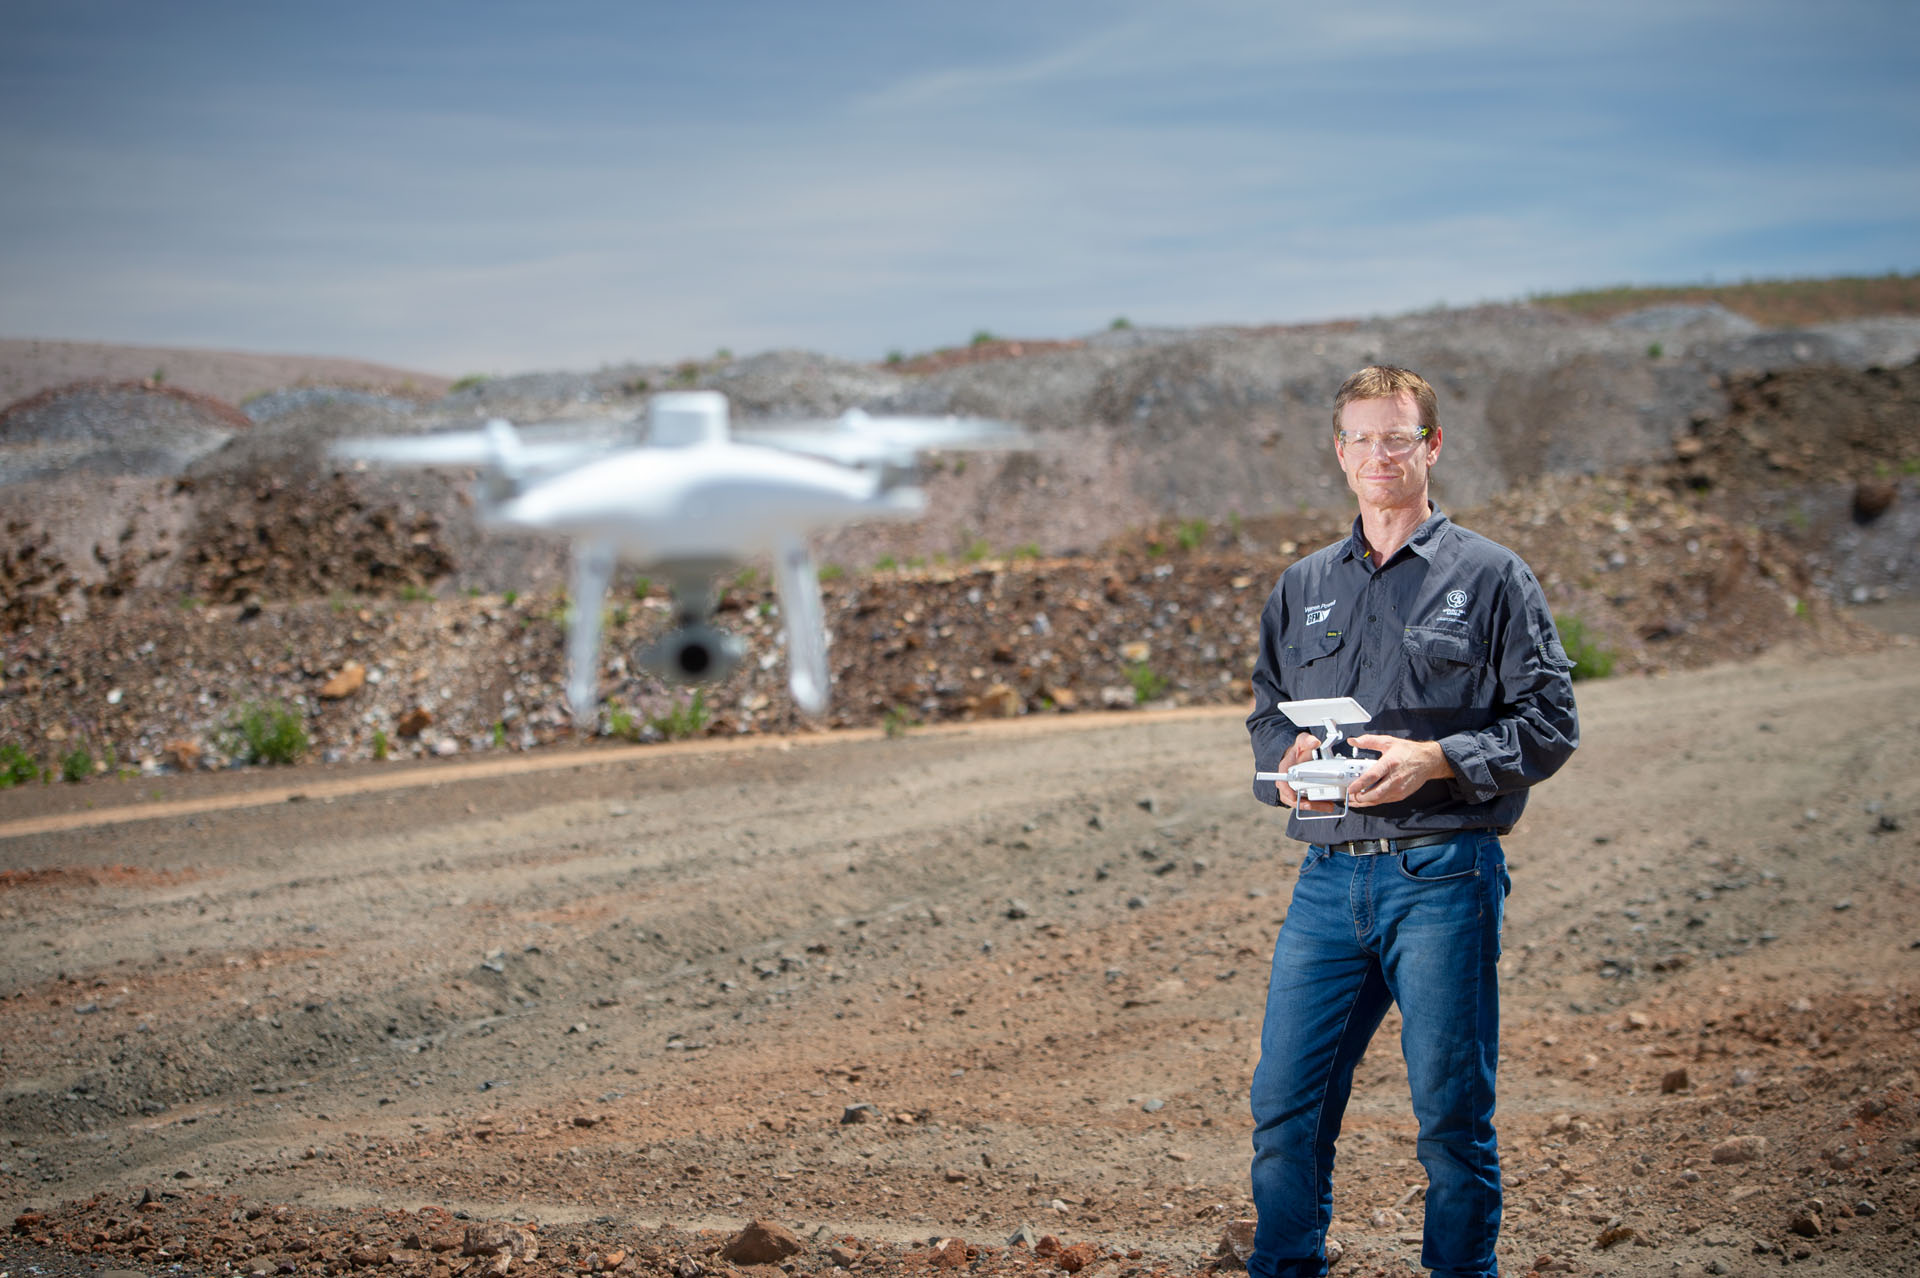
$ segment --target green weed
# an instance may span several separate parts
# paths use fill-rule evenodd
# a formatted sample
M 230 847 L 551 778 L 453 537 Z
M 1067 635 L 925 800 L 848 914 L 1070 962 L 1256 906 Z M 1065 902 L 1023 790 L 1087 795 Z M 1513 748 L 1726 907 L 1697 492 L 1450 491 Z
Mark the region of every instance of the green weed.
M 904 705 L 895 704 L 888 709 L 883 716 L 882 724 L 885 737 L 894 738 L 904 735 L 911 727 L 919 726 L 920 720 Z
M 372 754 L 375 761 L 385 761 L 389 754 L 389 739 L 384 729 L 376 729 L 372 738 Z
M 300 712 L 282 702 L 250 702 L 244 705 L 230 718 L 222 735 L 222 750 L 245 763 L 290 764 L 296 762 L 309 748 L 311 743 Z
M 677 705 L 666 713 L 649 720 L 649 725 L 668 741 L 695 736 L 706 729 L 711 720 L 711 712 L 705 703 L 703 690 L 696 689 L 687 703 Z
M 463 376 L 455 380 L 448 389 L 451 394 L 476 388 L 487 383 L 490 379 L 489 375 L 475 373 Z
M 1191 552 L 1199 548 L 1204 542 L 1210 530 L 1209 522 L 1202 519 L 1192 519 L 1182 523 L 1176 533 L 1176 541 L 1183 551 Z
M 1142 704 L 1159 699 L 1169 690 L 1170 682 L 1165 676 L 1155 671 L 1145 661 L 1130 666 L 1127 671 L 1127 677 L 1133 689 L 1136 704 Z
M 91 776 L 94 770 L 94 756 L 83 742 L 61 758 L 60 769 L 61 778 L 68 782 L 79 782 Z
M 41 770 L 35 759 L 22 747 L 13 741 L 0 745 L 0 789 L 9 788 L 17 784 L 30 783 L 41 775 Z
M 1562 645 L 1572 665 L 1571 676 L 1574 680 L 1608 677 L 1612 672 L 1617 660 L 1617 653 L 1600 642 L 1598 636 L 1592 633 L 1580 618 L 1572 616 L 1556 616 L 1555 623 L 1560 635 Z

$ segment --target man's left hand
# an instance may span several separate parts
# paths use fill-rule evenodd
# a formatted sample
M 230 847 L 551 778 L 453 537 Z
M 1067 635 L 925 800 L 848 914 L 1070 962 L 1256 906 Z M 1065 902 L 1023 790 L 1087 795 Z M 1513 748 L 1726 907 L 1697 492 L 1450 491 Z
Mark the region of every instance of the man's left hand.
M 1362 734 L 1348 739 L 1354 748 L 1379 752 L 1380 756 L 1371 767 L 1350 785 L 1347 795 L 1348 805 L 1357 808 L 1396 802 L 1406 799 L 1428 782 L 1453 776 L 1453 768 L 1436 741 L 1415 741 L 1379 734 Z

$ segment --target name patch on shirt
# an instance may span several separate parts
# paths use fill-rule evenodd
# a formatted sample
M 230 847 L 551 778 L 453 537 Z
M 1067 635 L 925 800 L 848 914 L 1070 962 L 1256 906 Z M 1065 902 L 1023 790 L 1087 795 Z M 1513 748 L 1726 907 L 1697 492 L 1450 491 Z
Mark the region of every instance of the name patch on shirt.
M 1321 603 L 1307 606 L 1304 612 L 1304 624 L 1310 627 L 1324 624 L 1337 603 L 1337 599 Z

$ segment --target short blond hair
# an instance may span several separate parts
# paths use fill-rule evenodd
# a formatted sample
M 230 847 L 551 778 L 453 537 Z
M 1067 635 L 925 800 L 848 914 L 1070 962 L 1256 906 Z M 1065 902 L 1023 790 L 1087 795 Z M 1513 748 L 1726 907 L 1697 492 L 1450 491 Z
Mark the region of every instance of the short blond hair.
M 1337 433 L 1341 428 L 1341 415 L 1347 404 L 1358 400 L 1391 399 L 1403 393 L 1411 395 L 1416 407 L 1419 425 L 1431 432 L 1439 428 L 1435 390 L 1422 376 L 1408 369 L 1390 365 L 1371 365 L 1360 369 L 1346 379 L 1337 392 L 1333 407 L 1333 426 Z

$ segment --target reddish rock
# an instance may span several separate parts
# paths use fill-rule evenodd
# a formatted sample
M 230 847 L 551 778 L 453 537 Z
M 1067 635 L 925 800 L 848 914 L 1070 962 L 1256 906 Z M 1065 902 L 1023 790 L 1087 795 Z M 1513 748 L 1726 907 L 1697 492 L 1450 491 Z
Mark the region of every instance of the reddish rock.
M 323 699 L 334 700 L 342 699 L 361 689 L 366 684 L 366 671 L 359 662 L 349 661 L 319 689 L 318 695 Z
M 1766 1138 L 1754 1135 L 1746 1135 L 1727 1139 L 1714 1146 L 1710 1156 L 1713 1163 L 1722 1165 L 1743 1164 L 1757 1160 L 1766 1152 L 1768 1145 Z
M 788 1230 L 775 1222 L 756 1220 L 730 1239 L 721 1251 L 721 1257 L 737 1265 L 776 1264 L 804 1250 L 803 1244 Z
M 432 713 L 424 707 L 416 706 L 403 713 L 396 726 L 397 734 L 403 738 L 416 738 L 434 721 Z

